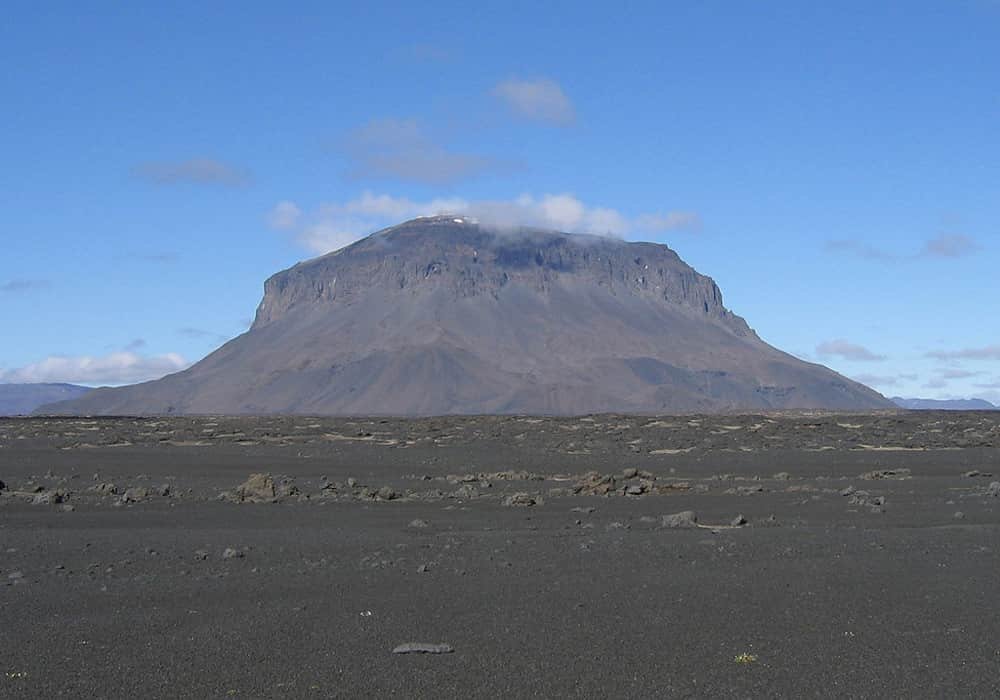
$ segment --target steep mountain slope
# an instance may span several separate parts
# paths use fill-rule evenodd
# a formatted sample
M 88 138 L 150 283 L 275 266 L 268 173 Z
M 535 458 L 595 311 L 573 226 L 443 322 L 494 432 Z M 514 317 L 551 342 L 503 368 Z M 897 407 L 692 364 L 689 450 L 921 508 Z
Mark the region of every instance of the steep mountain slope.
M 434 217 L 413 220 L 374 234 L 342 250 L 297 265 L 269 279 L 252 328 L 189 369 L 157 381 L 128 387 L 98 390 L 82 399 L 46 408 L 53 411 L 113 414 L 154 413 L 244 413 L 387 414 L 657 412 L 810 407 L 840 409 L 892 408 L 883 396 L 818 365 L 805 363 L 762 342 L 743 320 L 725 308 L 716 283 L 690 268 L 667 246 L 537 230 L 497 231 L 460 218 Z

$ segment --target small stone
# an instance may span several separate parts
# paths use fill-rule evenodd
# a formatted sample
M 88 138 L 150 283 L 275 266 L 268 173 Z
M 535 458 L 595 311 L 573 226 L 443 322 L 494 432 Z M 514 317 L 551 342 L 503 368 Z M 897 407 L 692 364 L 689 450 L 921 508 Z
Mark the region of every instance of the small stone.
M 424 654 L 445 654 L 454 652 L 453 647 L 448 644 L 442 643 L 432 643 L 411 642 L 400 645 L 394 648 L 392 653 L 397 654 L 419 653 Z
M 745 525 L 747 522 L 746 518 L 741 514 L 733 519 L 730 524 L 734 527 L 739 527 Z
M 222 554 L 222 559 L 231 559 L 244 558 L 245 554 L 243 551 L 235 549 L 230 547 L 225 549 Z
M 693 511 L 684 511 L 678 513 L 662 516 L 661 523 L 661 527 L 668 528 L 692 528 L 697 527 L 697 514 Z
M 62 512 L 71 512 L 75 511 L 75 507 L 70 504 L 59 504 L 58 510 Z
M 965 514 L 961 511 L 956 511 L 953 517 L 958 520 L 961 520 L 965 518 Z
M 347 486 L 351 488 L 354 488 L 358 486 L 358 482 L 355 478 L 351 477 L 347 479 Z
M 125 490 L 124 494 L 122 495 L 121 500 L 124 503 L 137 503 L 149 498 L 149 490 L 145 487 L 133 487 Z
M 777 480 L 791 480 L 791 475 L 787 472 L 780 472 L 775 474 L 773 478 Z
M 638 470 L 635 468 L 627 468 L 622 471 L 623 478 L 628 479 L 635 478 L 638 474 Z
M 856 490 L 854 486 L 848 486 L 839 492 L 841 496 L 845 496 L 844 497 L 852 495 Z
M 207 560 L 209 556 L 209 551 L 202 549 L 200 549 L 195 551 L 194 555 L 197 560 Z
M 502 506 L 513 507 L 528 507 L 543 504 L 543 499 L 539 496 L 533 496 L 525 492 L 520 492 L 504 497 L 501 502 Z
M 414 519 L 409 523 L 408 527 L 414 528 L 421 529 L 429 527 L 429 523 L 427 521 L 420 519 Z
M 639 484 L 635 484 L 628 486 L 625 490 L 625 494 L 635 496 L 642 495 L 645 491 L 645 487 Z
M 379 488 L 375 495 L 378 500 L 387 501 L 393 500 L 398 498 L 398 494 L 391 488 L 387 486 Z
M 593 513 L 596 509 L 595 507 L 587 506 L 579 506 L 571 509 L 571 513 L 572 512 L 587 514 Z
M 236 489 L 236 495 L 239 502 L 260 503 L 268 503 L 276 501 L 276 494 L 275 485 L 273 479 L 269 474 L 256 473 L 250 475 L 248 479 Z
M 980 474 L 979 470 L 971 470 L 964 473 L 963 476 L 968 477 L 976 477 L 980 476 Z
M 162 497 L 166 497 L 170 496 L 171 492 L 171 488 L 169 484 L 164 484 L 160 486 L 156 489 L 157 495 Z
M 417 567 L 417 572 L 420 573 L 425 573 L 429 571 L 429 567 L 425 564 L 422 564 Z
M 990 497 L 1000 497 L 1000 482 L 991 482 L 986 490 L 986 495 Z

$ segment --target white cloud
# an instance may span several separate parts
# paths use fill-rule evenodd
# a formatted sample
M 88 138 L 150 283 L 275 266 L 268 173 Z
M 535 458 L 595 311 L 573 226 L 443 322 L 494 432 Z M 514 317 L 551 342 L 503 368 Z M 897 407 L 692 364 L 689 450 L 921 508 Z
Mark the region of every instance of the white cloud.
M 205 158 L 195 158 L 182 161 L 166 161 L 141 163 L 133 169 L 133 175 L 157 185 L 190 184 L 214 184 L 237 187 L 249 184 L 252 178 L 248 171 L 217 160 Z
M 491 92 L 507 106 L 516 115 L 526 119 L 544 122 L 559 126 L 566 126 L 575 122 L 575 109 L 559 84 L 548 78 L 540 78 L 532 80 L 510 79 L 497 84 Z
M 302 212 L 293 201 L 284 200 L 277 203 L 267 216 L 269 226 L 277 230 L 290 230 L 295 228 L 299 221 Z
M 322 204 L 315 212 L 303 216 L 304 221 L 294 232 L 295 240 L 309 251 L 320 254 L 337 250 L 375 231 L 414 217 L 450 213 L 474 217 L 484 224 L 499 228 L 511 228 L 526 226 L 617 237 L 639 236 L 674 229 L 690 228 L 691 221 L 700 221 L 700 217 L 690 212 L 669 212 L 661 214 L 645 214 L 632 218 L 612 208 L 588 205 L 571 194 L 547 194 L 537 197 L 526 193 L 512 200 L 492 200 L 470 201 L 459 198 L 439 198 L 421 202 L 402 197 L 367 192 L 348 202 Z
M 104 384 L 117 385 L 134 383 L 158 378 L 185 368 L 188 364 L 183 357 L 175 353 L 153 356 L 142 356 L 130 351 L 121 351 L 102 356 L 53 356 L 19 368 L 0 370 L 0 383 L 19 383 L 60 382 L 86 384 Z

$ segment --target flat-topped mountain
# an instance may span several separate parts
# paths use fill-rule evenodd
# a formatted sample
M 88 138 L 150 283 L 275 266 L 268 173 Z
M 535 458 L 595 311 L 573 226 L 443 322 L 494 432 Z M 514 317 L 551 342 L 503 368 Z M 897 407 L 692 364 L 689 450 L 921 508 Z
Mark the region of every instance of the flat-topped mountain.
M 894 406 L 879 394 L 820 365 L 803 362 L 764 343 L 744 320 L 727 309 L 713 280 L 695 271 L 664 245 L 531 229 L 494 229 L 460 217 L 424 217 L 383 230 L 340 250 L 299 264 L 268 279 L 253 327 L 185 371 L 152 382 L 92 392 L 83 398 L 46 407 L 45 411 L 99 414 L 234 413 L 378 414 L 411 415 L 494 413 L 575 414 L 598 412 L 654 412 L 794 408 L 869 409 Z

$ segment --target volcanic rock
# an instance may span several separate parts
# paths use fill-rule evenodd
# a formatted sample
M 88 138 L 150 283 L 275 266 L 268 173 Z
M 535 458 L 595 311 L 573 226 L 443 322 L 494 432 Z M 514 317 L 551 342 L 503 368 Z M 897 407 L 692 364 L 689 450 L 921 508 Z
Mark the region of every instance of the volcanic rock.
M 274 482 L 271 476 L 267 474 L 251 474 L 247 480 L 236 489 L 236 496 L 239 501 L 244 502 L 256 503 L 273 502 L 276 498 L 276 494 Z

